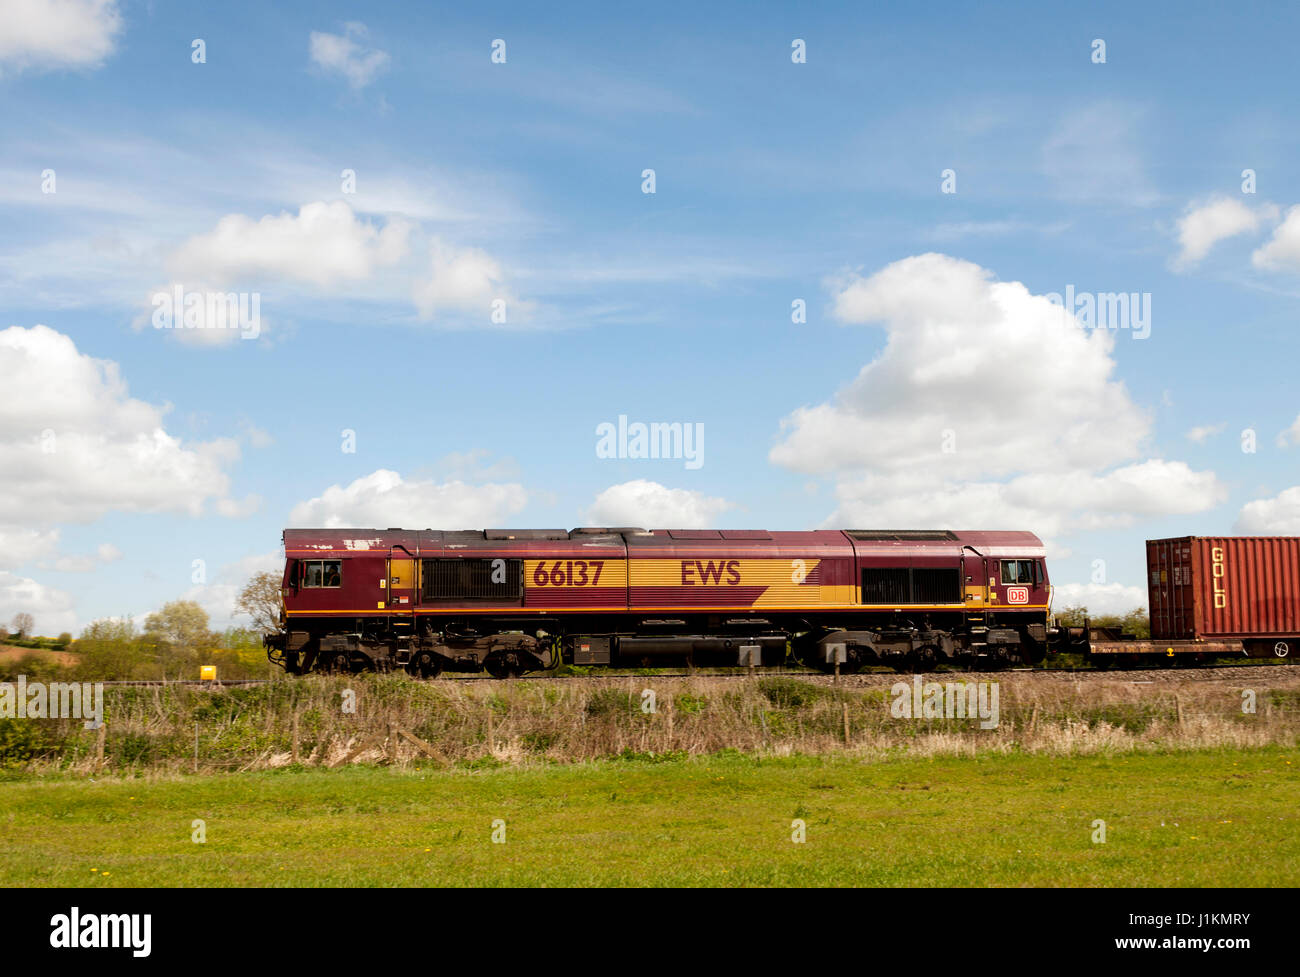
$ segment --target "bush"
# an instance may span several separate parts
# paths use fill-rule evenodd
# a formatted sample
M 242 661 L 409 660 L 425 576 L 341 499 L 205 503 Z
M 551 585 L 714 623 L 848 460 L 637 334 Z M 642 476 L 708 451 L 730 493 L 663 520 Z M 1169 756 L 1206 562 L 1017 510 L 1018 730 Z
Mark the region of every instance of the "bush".
M 634 713 L 638 711 L 638 706 L 632 695 L 625 691 L 613 688 L 601 688 L 592 693 L 585 706 L 585 711 L 588 716 L 611 716 L 623 713 Z
M 807 707 L 833 694 L 827 688 L 808 682 L 786 677 L 771 677 L 762 679 L 758 683 L 760 691 L 773 707 L 781 709 Z
M 21 767 L 44 750 L 44 746 L 39 722 L 32 720 L 0 719 L 0 767 Z

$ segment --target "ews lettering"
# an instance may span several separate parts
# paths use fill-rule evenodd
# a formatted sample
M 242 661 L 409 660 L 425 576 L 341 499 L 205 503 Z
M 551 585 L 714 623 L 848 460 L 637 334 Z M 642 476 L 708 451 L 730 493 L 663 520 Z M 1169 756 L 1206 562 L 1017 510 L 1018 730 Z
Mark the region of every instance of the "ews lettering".
M 707 585 L 720 585 L 723 581 L 724 573 L 727 585 L 736 585 L 740 583 L 739 560 L 723 561 L 690 561 L 682 560 L 681 565 L 681 582 L 682 586 Z

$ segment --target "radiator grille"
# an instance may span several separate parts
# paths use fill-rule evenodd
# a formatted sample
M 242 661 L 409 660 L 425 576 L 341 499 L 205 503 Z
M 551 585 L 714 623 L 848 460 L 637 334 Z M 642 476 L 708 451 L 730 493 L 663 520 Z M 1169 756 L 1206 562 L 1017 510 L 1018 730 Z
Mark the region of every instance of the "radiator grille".
M 492 599 L 506 601 L 522 598 L 523 561 L 518 559 L 453 558 L 424 560 L 422 570 L 422 596 L 424 600 L 464 598 Z
M 937 604 L 962 602 L 960 571 L 954 568 L 866 568 L 862 572 L 862 586 L 861 603 L 866 604 Z

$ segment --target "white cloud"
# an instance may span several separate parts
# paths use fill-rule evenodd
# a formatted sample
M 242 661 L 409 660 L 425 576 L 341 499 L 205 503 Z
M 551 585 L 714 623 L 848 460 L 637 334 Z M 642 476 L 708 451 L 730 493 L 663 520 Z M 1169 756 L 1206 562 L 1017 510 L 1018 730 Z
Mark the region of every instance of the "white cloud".
M 185 591 L 175 599 L 193 601 L 199 604 L 209 616 L 209 629 L 220 632 L 230 627 L 249 627 L 251 623 L 249 617 L 235 613 L 235 602 L 240 592 L 251 577 L 259 572 L 272 571 L 278 575 L 284 570 L 283 554 L 276 552 L 252 555 L 229 564 L 222 565 L 207 584 L 194 586 Z M 136 618 L 142 621 L 149 615 L 147 611 Z
M 1300 443 L 1300 416 L 1299 414 L 1289 427 L 1280 433 L 1276 439 L 1278 446 L 1283 448 L 1295 445 Z
M 1146 608 L 1148 604 L 1148 593 L 1144 588 L 1116 583 L 1102 584 L 1087 584 L 1068 583 L 1053 585 L 1052 603 L 1054 612 L 1059 612 L 1068 606 L 1082 606 L 1087 608 L 1091 616 L 1117 614 L 1121 615 L 1138 608 Z
M 83 573 L 92 571 L 103 565 L 113 562 L 121 558 L 122 554 L 117 547 L 109 543 L 99 544 L 94 553 L 84 554 L 61 555 L 51 563 L 40 563 L 42 569 L 52 569 L 62 572 Z
M 23 612 L 33 615 L 35 634 L 53 636 L 65 631 L 72 632 L 76 626 L 76 616 L 72 609 L 74 600 L 67 592 L 43 585 L 32 579 L 16 575 L 7 571 L 0 571 L 0 625 L 8 626 L 15 614 Z
M 368 32 L 364 24 L 356 22 L 346 24 L 342 35 L 314 31 L 310 33 L 309 46 L 311 61 L 326 71 L 338 73 L 345 77 L 353 88 L 359 89 L 369 84 L 379 72 L 386 67 L 390 59 L 387 53 L 366 43 Z
M 504 277 L 500 264 L 483 250 L 471 247 L 457 248 L 435 238 L 430 243 L 431 261 L 428 275 L 416 282 L 413 291 L 414 300 L 422 316 L 428 318 L 447 309 L 479 314 L 485 323 L 490 321 L 492 300 L 501 299 L 506 302 L 507 322 L 521 313 L 512 297 L 503 287 Z
M 20 70 L 26 68 L 92 67 L 99 64 L 113 52 L 116 35 L 121 31 L 122 23 L 116 0 L 6 0 L 3 11 L 3 27 L 0 31 L 0 67 L 11 66 Z
M 255 221 L 241 213 L 222 216 L 213 231 L 190 238 L 181 245 L 168 261 L 168 272 L 187 289 L 199 289 L 208 284 L 220 285 L 237 280 L 286 279 L 322 287 L 369 278 L 377 267 L 398 261 L 407 253 L 410 224 L 393 218 L 381 229 L 358 217 L 346 202 L 336 201 L 305 204 L 296 216 L 285 212 Z
M 1290 208 L 1281 224 L 1275 229 L 1272 238 L 1252 254 L 1252 262 L 1256 268 L 1268 270 L 1300 271 L 1300 204 Z
M 0 526 L 32 527 L 67 521 L 89 522 L 110 511 L 202 513 L 207 501 L 226 498 L 229 482 L 224 467 L 239 457 L 238 442 L 223 438 L 201 443 L 186 443 L 166 431 L 163 420 L 166 409 L 131 397 L 116 363 L 80 353 L 70 338 L 42 324 L 31 328 L 13 327 L 0 331 L 0 489 Z
M 1274 498 L 1254 500 L 1243 506 L 1234 525 L 1234 531 L 1248 535 L 1300 535 L 1300 485 L 1283 490 Z
M 33 563 L 52 554 L 57 548 L 59 536 L 58 529 L 39 529 L 0 525 L 0 569 L 12 569 Z
M 1203 443 L 1211 437 L 1223 432 L 1226 428 L 1226 421 L 1211 425 L 1197 426 L 1189 430 L 1186 435 L 1188 439 L 1196 443 Z
M 100 544 L 92 554 L 58 554 L 59 522 L 90 522 L 111 511 L 202 513 L 210 501 L 220 510 L 226 502 L 229 481 L 224 468 L 238 457 L 238 444 L 230 439 L 188 444 L 164 430 L 165 408 L 132 398 L 116 364 L 80 353 L 70 338 L 46 326 L 0 329 L 0 524 L 0 619 L 24 609 L 36 615 L 38 629 L 48 634 L 75 628 L 72 598 L 68 594 L 3 569 L 35 564 L 61 572 L 85 572 L 121 558 L 121 551 L 111 543 Z
M 1180 252 L 1174 261 L 1175 267 L 1185 268 L 1202 260 L 1216 243 L 1239 234 L 1256 231 L 1264 220 L 1277 218 L 1277 207 L 1266 204 L 1254 210 L 1234 197 L 1218 197 L 1203 204 L 1191 205 L 1177 223 Z
M 826 524 L 880 527 L 1034 528 L 1045 536 L 1131 521 L 1135 516 L 1202 511 L 1223 498 L 1224 490 L 1212 472 L 1194 472 L 1182 462 L 1140 458 L 1152 424 L 1147 413 L 1132 402 L 1123 383 L 1113 378 L 1115 336 L 1106 329 L 1084 329 L 1059 306 L 1014 282 L 998 282 L 980 266 L 939 254 L 926 254 L 897 261 L 866 279 L 854 276 L 836 282 L 834 312 L 842 321 L 885 324 L 885 349 L 828 403 L 800 408 L 782 422 L 782 438 L 769 454 L 773 462 L 798 472 L 836 475 L 839 507 Z
M 246 518 L 259 510 L 262 502 L 261 496 L 251 492 L 242 501 L 228 498 L 218 500 L 216 508 L 219 514 L 228 518 Z
M 736 506 L 724 498 L 707 496 L 696 490 L 672 489 L 653 481 L 638 479 L 612 486 L 599 493 L 585 517 L 588 524 L 595 526 L 638 526 L 644 528 L 712 528 L 721 514 Z
M 1200 512 L 1222 501 L 1226 492 L 1211 472 L 1193 472 L 1185 463 L 1151 460 L 1098 474 L 1085 471 L 1025 474 L 1003 482 L 979 481 L 937 481 L 925 474 L 867 476 L 857 479 L 841 479 L 835 491 L 840 507 L 825 525 L 851 525 L 875 528 L 1030 529 L 1049 539 L 1081 531 L 1126 526 L 1140 517 Z
M 242 419 L 239 423 L 239 427 L 243 435 L 252 447 L 259 448 L 267 447 L 274 443 L 274 439 L 268 432 L 246 419 Z
M 411 529 L 470 529 L 500 525 L 524 508 L 529 496 L 522 485 L 514 483 L 469 484 L 456 480 L 440 484 L 432 481 L 406 480 L 397 472 L 381 469 L 343 486 L 333 484 L 319 496 L 294 506 L 289 519 L 294 526 L 328 528 L 384 528 L 395 526 Z

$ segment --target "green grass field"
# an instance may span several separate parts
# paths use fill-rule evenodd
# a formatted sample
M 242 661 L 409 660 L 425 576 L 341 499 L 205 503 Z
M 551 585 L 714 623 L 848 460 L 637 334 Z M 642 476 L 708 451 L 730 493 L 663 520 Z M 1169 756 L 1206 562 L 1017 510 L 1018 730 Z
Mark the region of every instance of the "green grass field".
M 0 875 L 4 885 L 143 886 L 685 885 L 1078 886 L 1247 885 L 1294 886 L 1300 882 L 1300 752 L 1267 747 L 1259 750 L 1069 757 L 1017 755 L 893 760 L 867 764 L 844 758 L 758 759 L 739 755 L 671 760 L 425 771 L 362 767 L 131 780 L 23 780 L 0 784 Z M 193 819 L 206 821 L 206 844 L 191 841 Z M 806 843 L 790 840 L 795 817 L 806 822 Z M 1095 819 L 1106 820 L 1107 842 L 1093 843 Z M 495 819 L 506 821 L 504 844 L 491 841 Z

